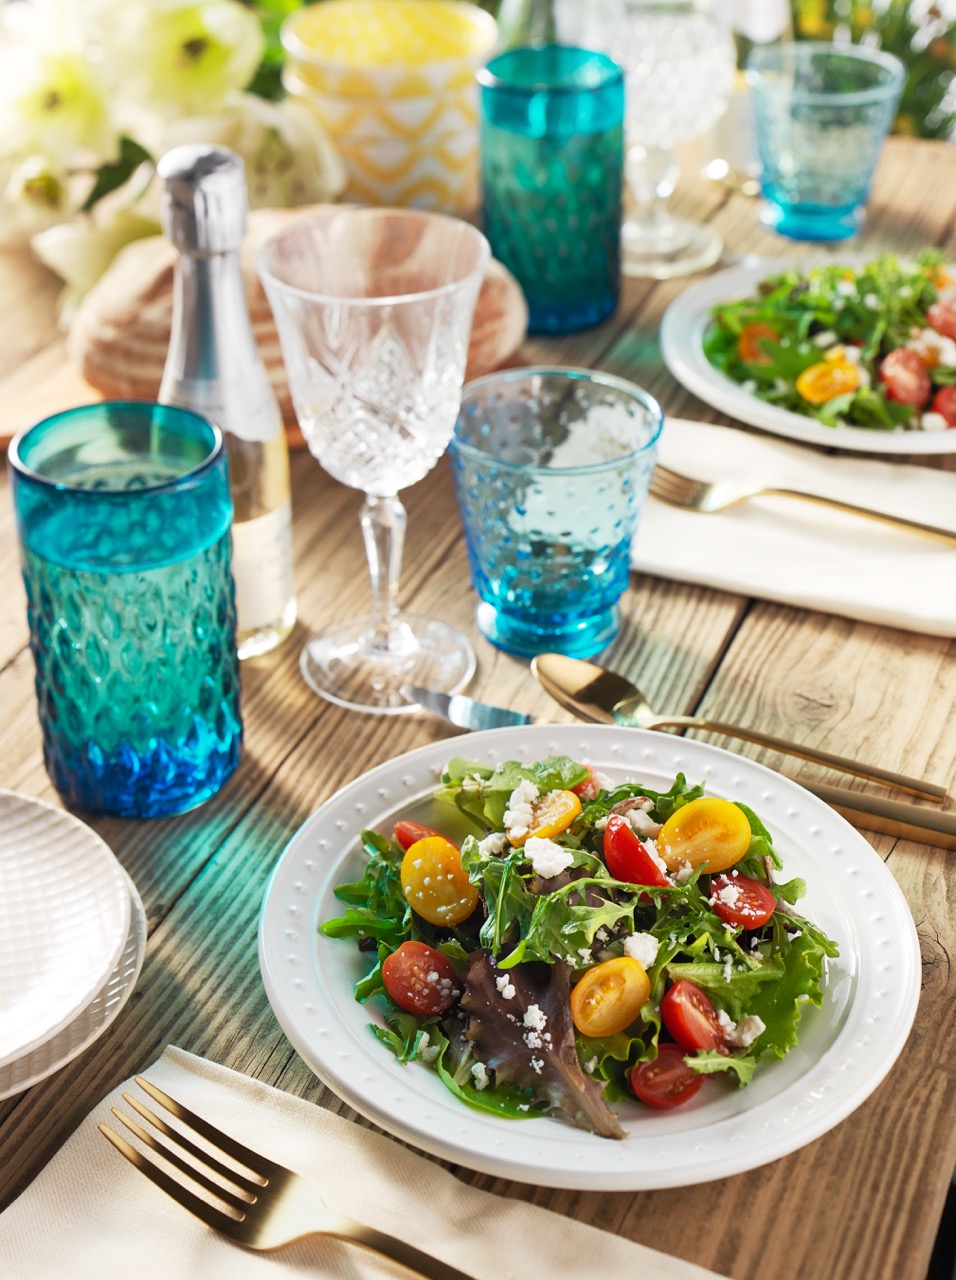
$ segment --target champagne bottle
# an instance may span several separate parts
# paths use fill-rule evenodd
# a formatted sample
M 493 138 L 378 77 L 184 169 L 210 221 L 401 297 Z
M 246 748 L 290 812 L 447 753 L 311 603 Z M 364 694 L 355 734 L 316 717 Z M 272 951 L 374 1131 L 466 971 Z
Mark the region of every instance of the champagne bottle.
M 277 401 L 255 342 L 246 302 L 238 252 L 246 229 L 247 193 L 242 160 L 224 147 L 182 145 L 164 155 L 157 166 L 163 184 L 163 227 L 180 254 L 175 281 L 172 332 L 159 395 L 160 402 L 187 407 L 213 420 L 222 430 L 227 450 L 234 515 L 232 531 L 232 564 L 236 590 L 238 655 L 241 659 L 272 651 L 290 632 L 295 620 L 289 463 L 286 439 Z

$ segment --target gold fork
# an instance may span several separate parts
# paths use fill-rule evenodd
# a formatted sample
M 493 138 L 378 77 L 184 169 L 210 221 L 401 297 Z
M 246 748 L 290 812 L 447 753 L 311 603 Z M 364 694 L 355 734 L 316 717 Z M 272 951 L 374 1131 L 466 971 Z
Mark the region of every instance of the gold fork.
M 758 495 L 774 495 L 794 498 L 841 510 L 905 530 L 951 543 L 956 543 L 956 530 L 949 530 L 851 503 L 835 498 L 787 487 L 769 486 L 732 481 L 700 481 L 657 465 L 651 479 L 650 491 L 653 496 L 666 503 L 685 509 L 708 514 L 715 513 Z
M 428 1280 L 475 1280 L 470 1276 L 403 1241 L 327 1209 L 311 1181 L 249 1149 L 191 1111 L 143 1077 L 136 1076 L 136 1083 L 157 1103 L 216 1149 L 216 1156 L 194 1142 L 178 1128 L 172 1127 L 131 1094 L 124 1092 L 123 1099 L 164 1138 L 176 1144 L 172 1147 L 115 1108 L 111 1111 L 145 1145 L 222 1203 L 220 1208 L 187 1187 L 104 1123 L 97 1126 L 107 1139 L 141 1172 L 181 1205 L 211 1227 L 251 1250 L 271 1250 L 311 1234 L 330 1235 L 387 1257 Z M 181 1156 L 176 1147 L 183 1149 L 203 1167 L 197 1168 Z M 223 1154 L 243 1167 L 243 1172 L 217 1158 Z

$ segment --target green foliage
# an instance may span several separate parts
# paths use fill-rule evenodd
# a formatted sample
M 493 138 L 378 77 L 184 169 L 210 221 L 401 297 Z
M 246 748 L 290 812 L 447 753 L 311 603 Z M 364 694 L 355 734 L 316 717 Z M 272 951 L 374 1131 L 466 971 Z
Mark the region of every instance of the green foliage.
M 848 36 L 853 42 L 874 45 L 898 57 L 906 65 L 908 73 L 893 131 L 902 135 L 951 140 L 956 130 L 956 109 L 947 98 L 956 74 L 956 22 L 944 16 L 938 4 L 915 3 L 911 0 L 791 0 L 795 33 L 799 39 L 824 40 Z

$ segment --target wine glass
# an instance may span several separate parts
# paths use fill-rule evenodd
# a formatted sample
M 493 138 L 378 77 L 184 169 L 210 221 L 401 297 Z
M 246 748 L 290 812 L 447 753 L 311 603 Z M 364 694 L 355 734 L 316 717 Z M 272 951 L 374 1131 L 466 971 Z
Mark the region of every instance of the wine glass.
M 335 625 L 309 638 L 300 658 L 303 675 L 314 692 L 347 708 L 385 714 L 417 710 L 399 692 L 405 682 L 453 693 L 468 681 L 477 663 L 470 640 L 441 620 L 399 612 L 397 601 L 406 517 L 398 492 L 427 475 L 450 442 L 459 409 L 473 312 L 489 254 L 488 242 L 478 230 L 450 216 L 413 210 L 335 206 L 299 220 L 261 247 L 257 265 L 275 318 L 298 421 L 311 452 L 332 477 L 365 493 L 360 519 L 370 571 L 374 613 Z
M 714 0 L 621 0 L 623 21 L 615 33 L 617 56 L 626 70 L 626 127 L 628 138 L 626 175 L 633 206 L 622 227 L 622 269 L 626 275 L 664 279 L 709 267 L 719 257 L 723 243 L 717 231 L 669 214 L 666 205 L 681 172 L 672 148 L 712 128 L 727 108 L 736 72 L 736 49 L 726 16 Z

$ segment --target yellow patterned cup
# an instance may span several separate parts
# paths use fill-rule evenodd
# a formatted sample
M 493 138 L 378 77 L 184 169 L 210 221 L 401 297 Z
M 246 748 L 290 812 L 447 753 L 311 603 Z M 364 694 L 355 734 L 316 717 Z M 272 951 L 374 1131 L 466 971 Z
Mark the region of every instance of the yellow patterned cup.
M 477 140 L 473 130 L 467 130 L 432 138 L 365 140 L 352 144 L 340 144 L 339 149 L 348 177 L 343 199 L 378 206 L 416 208 L 464 216 L 474 215 L 479 204 L 479 170 Z
M 409 140 L 457 132 L 467 129 L 478 130 L 478 89 L 473 78 L 468 84 L 441 94 L 394 98 L 340 96 L 324 92 L 312 85 L 306 64 L 292 62 L 283 69 L 282 80 L 287 93 L 308 105 L 333 141 L 346 140 L 400 138 Z
M 280 41 L 300 76 L 306 67 L 310 86 L 328 95 L 364 98 L 405 98 L 444 94 L 471 84 L 476 70 L 492 53 L 499 37 L 493 16 L 465 0 L 323 0 L 291 14 L 283 23 Z

